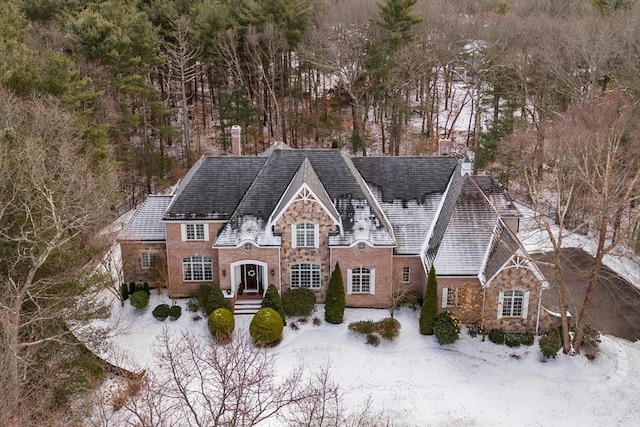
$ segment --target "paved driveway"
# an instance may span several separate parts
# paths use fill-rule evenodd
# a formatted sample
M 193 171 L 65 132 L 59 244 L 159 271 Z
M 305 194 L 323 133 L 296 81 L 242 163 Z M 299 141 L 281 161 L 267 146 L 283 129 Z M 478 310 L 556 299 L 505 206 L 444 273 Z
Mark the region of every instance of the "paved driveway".
M 603 266 L 599 281 L 594 293 L 589 320 L 600 332 L 635 341 L 640 339 L 640 291 L 607 267 Z M 581 249 L 575 248 L 563 248 L 564 269 L 563 274 L 565 283 L 568 308 L 573 317 L 572 325 L 574 325 L 586 292 L 589 271 L 593 262 L 594 258 Z M 557 311 L 558 305 L 557 289 L 554 285 L 553 274 L 553 268 L 539 263 L 541 269 L 551 284 L 551 288 L 546 291 L 543 296 L 543 305 L 549 309 Z M 552 262 L 552 252 L 535 256 L 533 258 L 546 262 Z

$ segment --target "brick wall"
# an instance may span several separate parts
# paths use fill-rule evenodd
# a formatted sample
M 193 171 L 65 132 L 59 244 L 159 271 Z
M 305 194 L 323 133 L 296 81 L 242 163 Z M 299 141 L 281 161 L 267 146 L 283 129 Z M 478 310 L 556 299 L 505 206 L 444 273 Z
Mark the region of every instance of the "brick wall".
M 426 288 L 426 284 L 427 278 L 420 257 L 416 255 L 417 256 L 393 256 L 393 277 L 392 279 L 397 288 L 402 289 L 406 288 L 417 292 L 422 296 Z M 410 267 L 410 283 L 405 283 L 402 281 L 403 277 L 403 267 Z
M 273 283 L 280 290 L 279 252 L 278 248 L 262 248 L 254 247 L 251 252 L 247 252 L 241 247 L 237 248 L 226 248 L 217 250 L 218 258 L 218 264 L 220 271 L 225 270 L 226 275 L 220 274 L 219 278 L 220 282 L 220 286 L 222 290 L 232 289 L 231 278 L 231 263 L 239 261 L 259 261 L 267 264 L 267 274 L 268 282 L 265 287 Z M 274 276 L 270 276 L 272 268 L 274 272 Z M 237 282 L 233 288 L 237 290 Z

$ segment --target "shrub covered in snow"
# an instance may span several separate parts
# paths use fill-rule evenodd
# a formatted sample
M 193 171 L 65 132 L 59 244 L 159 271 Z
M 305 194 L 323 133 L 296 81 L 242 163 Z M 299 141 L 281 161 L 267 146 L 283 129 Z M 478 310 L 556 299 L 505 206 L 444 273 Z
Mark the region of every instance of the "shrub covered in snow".
M 139 309 L 143 309 L 146 308 L 149 302 L 150 296 L 148 293 L 143 290 L 140 290 L 133 293 L 130 297 L 130 301 L 132 306 Z
M 218 308 L 211 313 L 208 318 L 208 328 L 212 335 L 216 340 L 224 342 L 230 339 L 235 327 L 235 320 L 232 312 L 226 308 Z
M 443 312 L 436 316 L 433 326 L 434 333 L 439 344 L 451 344 L 459 339 L 460 329 L 460 323 L 458 319 L 449 312 Z
M 266 307 L 259 310 L 254 316 L 250 323 L 249 330 L 251 336 L 258 345 L 266 345 L 275 343 L 279 340 L 283 332 L 284 324 L 279 314 L 271 308 Z
M 562 347 L 562 340 L 560 331 L 557 329 L 553 329 L 555 330 L 550 331 L 539 340 L 539 346 L 541 350 L 543 355 L 547 358 L 555 358 L 558 352 Z
M 312 314 L 315 309 L 316 297 L 312 290 L 305 288 L 294 288 L 285 292 L 282 298 L 284 312 L 286 316 L 308 316 Z
M 398 336 L 401 325 L 396 319 L 388 317 L 376 322 L 368 320 L 353 322 L 348 325 L 348 329 L 353 332 L 358 334 L 367 335 L 367 343 L 370 344 L 369 339 L 369 335 L 375 335 L 391 341 Z

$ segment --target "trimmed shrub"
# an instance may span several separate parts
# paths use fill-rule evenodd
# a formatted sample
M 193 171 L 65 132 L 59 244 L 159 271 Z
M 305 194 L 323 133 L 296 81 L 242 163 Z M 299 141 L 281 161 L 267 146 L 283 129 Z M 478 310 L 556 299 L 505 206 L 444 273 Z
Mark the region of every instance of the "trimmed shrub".
M 439 344 L 451 344 L 459 339 L 460 329 L 460 323 L 458 319 L 449 312 L 443 312 L 436 316 L 433 326 L 434 333 Z
M 353 322 L 348 325 L 348 329 L 353 332 L 361 334 L 369 334 L 375 332 L 375 322 L 372 320 L 366 320 L 362 321 Z
M 170 307 L 169 312 L 169 316 L 171 320 L 176 320 L 180 318 L 182 313 L 182 307 L 178 305 L 174 305 Z
M 534 336 L 531 332 L 526 332 L 521 334 L 520 338 L 521 344 L 528 346 L 530 346 L 534 344 Z
M 126 301 L 129 297 L 129 288 L 127 284 L 125 283 L 123 283 L 121 287 L 121 295 L 122 301 Z
M 280 316 L 274 309 L 266 307 L 259 310 L 254 316 L 250 323 L 249 331 L 251 336 L 258 345 L 267 345 L 275 343 L 280 339 L 283 331 L 284 325 Z
M 140 309 L 144 309 L 148 305 L 150 297 L 144 290 L 140 290 L 133 293 L 130 297 L 130 302 L 133 307 Z
M 143 290 L 149 295 L 150 295 L 150 288 L 148 283 L 144 281 L 142 289 Z
M 343 322 L 343 319 L 345 307 L 345 299 L 344 284 L 339 263 L 336 262 L 335 267 L 330 278 L 325 299 L 325 320 L 330 323 L 335 324 L 339 324 Z
M 282 298 L 284 312 L 286 316 L 310 316 L 315 310 L 316 297 L 314 292 L 306 288 L 294 288 L 285 292 Z
M 211 313 L 208 318 L 208 328 L 215 340 L 223 342 L 230 340 L 230 339 L 235 327 L 235 320 L 232 312 L 225 308 L 218 308 Z
M 129 285 L 129 294 L 130 296 L 134 294 L 135 293 L 137 289 L 136 288 L 136 283 L 134 282 L 130 282 Z
M 187 301 L 186 306 L 187 304 L 187 309 L 191 312 L 197 312 L 200 308 L 199 302 L 198 302 L 196 298 L 189 298 Z
M 401 327 L 400 322 L 393 318 L 386 318 L 381 320 L 376 323 L 376 331 L 384 338 L 388 340 L 392 340 L 398 336 Z
M 558 352 L 562 347 L 562 340 L 560 331 L 557 329 L 550 331 L 539 340 L 539 346 L 541 350 L 543 355 L 547 358 L 555 358 Z
M 427 284 L 419 321 L 420 329 L 420 333 L 424 335 L 434 335 L 434 322 L 437 315 L 438 300 L 437 295 L 437 279 L 435 269 L 433 265 L 429 271 Z
M 286 321 L 284 309 L 282 300 L 277 289 L 274 285 L 269 285 L 266 292 L 265 296 L 262 302 L 262 308 L 268 307 L 273 309 L 278 312 L 282 319 L 284 325 L 286 325 Z
M 165 304 L 161 304 L 157 306 L 156 306 L 152 312 L 152 315 L 157 319 L 163 321 L 168 317 L 170 313 L 170 309 L 169 305 Z
M 380 343 L 380 336 L 375 333 L 370 333 L 366 335 L 366 344 L 373 345 L 371 346 L 377 347 Z
M 206 284 L 202 284 L 196 291 L 192 293 L 192 297 L 197 301 L 200 309 L 207 317 L 215 310 L 219 308 L 225 308 L 231 311 L 232 307 L 225 298 L 221 290 L 217 285 L 214 286 Z
M 473 338 L 482 333 L 481 321 L 477 320 L 467 325 L 467 331 L 469 336 Z
M 512 348 L 521 346 L 521 335 L 517 333 L 508 333 L 504 335 L 504 341 L 507 346 Z
M 499 329 L 491 329 L 488 334 L 488 338 L 492 343 L 501 345 L 505 343 L 505 335 L 503 331 Z

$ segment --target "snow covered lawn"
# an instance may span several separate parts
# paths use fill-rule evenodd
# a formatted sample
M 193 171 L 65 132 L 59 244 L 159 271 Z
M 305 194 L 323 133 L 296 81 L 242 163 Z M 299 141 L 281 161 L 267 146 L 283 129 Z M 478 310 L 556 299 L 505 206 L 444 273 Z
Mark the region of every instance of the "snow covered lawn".
M 470 338 L 464 330 L 458 343 L 448 346 L 439 346 L 434 337 L 420 335 L 418 329 L 418 313 L 404 308 L 395 314 L 402 326 L 399 337 L 392 342 L 382 341 L 378 347 L 366 346 L 364 337 L 351 334 L 346 327 L 350 322 L 369 319 L 378 320 L 388 316 L 388 311 L 379 309 L 346 309 L 344 324 L 334 326 L 323 321 L 318 327 L 309 321 L 296 330 L 286 327 L 282 341 L 277 347 L 265 350 L 275 355 L 278 372 L 284 374 L 301 364 L 310 372 L 329 362 L 331 374 L 344 393 L 344 404 L 360 405 L 370 396 L 375 410 L 380 411 L 396 426 L 562 426 L 571 425 L 594 426 L 598 425 L 635 426 L 640 418 L 640 371 L 640 344 L 604 335 L 600 354 L 595 361 L 560 354 L 556 360 L 542 361 L 538 345 L 513 349 L 476 338 Z M 192 314 L 186 308 L 186 299 L 177 301 L 183 308 L 183 316 L 176 321 L 156 321 L 150 312 L 161 302 L 171 304 L 170 298 L 152 292 L 151 302 L 145 311 L 137 311 L 127 302 L 123 309 L 115 302 L 112 317 L 104 325 L 118 323 L 118 331 L 109 340 L 111 347 L 104 355 L 106 359 L 133 369 L 154 369 L 152 350 L 158 336 L 165 327 L 172 333 L 188 331 L 209 340 L 205 318 L 194 322 Z M 252 316 L 236 316 L 236 329 L 247 329 Z M 319 305 L 316 317 L 323 319 L 325 310 Z

